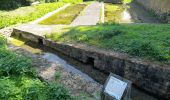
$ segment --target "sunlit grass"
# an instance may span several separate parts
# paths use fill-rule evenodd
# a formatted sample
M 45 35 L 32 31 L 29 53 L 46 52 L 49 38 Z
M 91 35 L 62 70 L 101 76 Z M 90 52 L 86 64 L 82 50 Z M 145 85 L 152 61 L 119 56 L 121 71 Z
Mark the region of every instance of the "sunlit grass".
M 58 2 L 56 3 L 47 3 L 41 4 L 34 6 L 23 7 L 16 9 L 12 11 L 0 11 L 0 29 L 5 27 L 19 23 L 24 23 L 35 20 L 38 18 L 39 18 L 47 13 L 52 11 L 58 8 L 63 6 L 64 4 L 65 3 Z
M 39 23 L 41 24 L 49 25 L 52 24 L 71 24 L 71 23 L 80 13 L 86 6 L 86 4 L 74 4 L 76 5 L 72 5 L 61 11 L 42 21 L 42 22 Z
M 131 55 L 136 56 L 150 60 L 161 61 L 168 63 L 170 63 L 170 25 L 168 24 L 118 24 L 113 24 L 109 25 L 105 25 L 89 26 L 84 26 L 71 28 L 67 28 L 61 33 L 54 33 L 50 35 L 47 35 L 47 38 L 49 38 L 55 41 L 59 42 L 63 42 L 84 43 L 90 45 L 92 45 L 96 47 L 115 51 L 127 53 Z

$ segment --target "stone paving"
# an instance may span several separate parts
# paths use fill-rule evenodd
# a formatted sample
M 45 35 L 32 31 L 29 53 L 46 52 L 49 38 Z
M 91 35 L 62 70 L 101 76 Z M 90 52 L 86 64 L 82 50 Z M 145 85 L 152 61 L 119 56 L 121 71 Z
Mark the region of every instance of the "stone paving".
M 22 30 L 22 31 L 34 33 L 35 35 L 42 36 L 42 37 L 46 35 L 47 34 L 56 33 L 54 32 L 59 32 L 62 28 L 67 27 L 69 26 L 63 25 L 45 25 L 31 24 L 24 24 L 14 27 L 16 29 Z
M 86 25 L 95 25 L 99 22 L 100 18 L 100 14 L 102 3 L 96 2 L 94 2 L 92 3 L 85 8 L 83 12 L 82 10 L 82 12 L 71 24 L 71 26 Z

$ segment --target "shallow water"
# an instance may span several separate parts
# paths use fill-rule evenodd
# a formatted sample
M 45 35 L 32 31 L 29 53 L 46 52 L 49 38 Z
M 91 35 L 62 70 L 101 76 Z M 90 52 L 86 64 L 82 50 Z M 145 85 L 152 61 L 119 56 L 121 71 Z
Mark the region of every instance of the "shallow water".
M 104 84 L 108 76 L 108 74 L 104 73 L 103 72 L 99 70 L 94 68 L 92 65 L 83 63 L 76 60 L 54 50 L 50 48 L 43 46 L 38 45 L 34 43 L 28 42 L 21 44 L 20 47 L 22 48 L 34 54 L 35 54 L 35 51 L 39 50 L 38 54 L 40 55 L 47 60 L 51 62 L 54 62 L 63 66 L 65 70 L 66 70 L 73 73 L 79 74 L 85 79 L 88 81 L 93 81 L 97 82 L 101 84 Z M 155 97 L 142 90 L 139 89 L 134 86 L 132 86 L 132 91 L 131 96 L 132 100 L 161 100 L 163 99 L 158 99 Z M 14 41 L 11 41 L 11 43 L 13 43 L 15 45 Z

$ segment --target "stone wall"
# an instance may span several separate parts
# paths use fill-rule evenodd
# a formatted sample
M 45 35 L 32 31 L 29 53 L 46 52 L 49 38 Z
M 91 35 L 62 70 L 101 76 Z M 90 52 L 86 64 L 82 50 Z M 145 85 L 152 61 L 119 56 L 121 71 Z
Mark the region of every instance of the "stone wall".
M 156 14 L 163 20 L 167 22 L 170 22 L 170 0 L 133 0 L 135 1 L 142 5 L 143 6 L 147 9 L 148 9 L 152 11 Z
M 30 33 L 18 30 L 19 29 L 14 29 L 13 34 L 13 35 L 17 35 L 32 41 L 39 43 L 39 41 L 42 41 L 42 45 L 43 44 L 56 50 L 66 55 L 85 63 L 89 63 L 89 62 L 94 65 L 94 67 L 104 72 L 109 73 L 111 72 L 121 76 L 127 79 L 132 81 L 135 85 L 147 91 L 163 98 L 170 99 L 170 65 L 160 64 L 145 61 L 131 57 L 125 54 L 121 54 L 116 52 L 112 52 L 106 51 L 92 47 L 87 46 L 78 44 L 71 44 L 57 43 L 43 37 L 37 36 L 32 33 Z

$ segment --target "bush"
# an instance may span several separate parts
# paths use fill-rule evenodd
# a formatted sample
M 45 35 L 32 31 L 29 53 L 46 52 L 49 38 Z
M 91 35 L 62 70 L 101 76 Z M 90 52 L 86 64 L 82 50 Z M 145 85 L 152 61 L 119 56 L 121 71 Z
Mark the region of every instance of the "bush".
M 26 74 L 30 73 L 29 74 L 35 75 L 33 70 L 31 68 L 32 64 L 32 60 L 30 58 L 19 55 L 16 54 L 11 52 L 11 51 L 7 49 L 5 41 L 6 41 L 1 35 L 0 37 L 0 46 L 1 44 L 0 49 L 0 73 L 4 75 L 9 75 L 7 76 L 14 74 L 18 75 L 28 73 Z
M 0 72 L 4 74 L 5 75 L 9 75 L 16 74 L 21 75 L 19 74 L 32 73 L 33 71 L 32 69 L 31 71 L 32 61 L 32 60 L 27 57 L 22 56 L 18 55 L 15 54 L 8 50 L 7 49 L 6 47 L 2 47 L 4 48 L 0 48 Z
M 26 77 L 21 77 L 21 79 L 18 84 L 20 85 L 20 89 L 22 90 L 22 96 L 23 100 L 47 100 L 45 99 L 46 97 L 46 84 L 42 82 L 38 79 L 34 79 Z
M 69 100 L 71 97 L 68 92 L 62 85 L 56 84 L 48 84 L 41 81 L 34 75 L 34 76 L 30 76 L 30 72 L 31 74 L 32 75 L 33 71 L 31 67 L 32 67 L 32 60 L 29 58 L 22 56 L 16 54 L 10 51 L 6 46 L 5 40 L 1 35 L 0 37 L 0 90 L 0 100 Z
M 15 81 L 12 80 L 8 78 L 1 78 L 0 81 L 0 90 L 1 88 L 0 93 L 0 100 L 22 100 L 21 94 L 21 90 L 17 87 L 16 86 Z
M 71 95 L 70 97 L 69 93 L 62 85 L 58 84 L 51 84 L 48 88 L 47 92 L 48 91 L 47 93 L 49 93 L 47 96 L 47 100 L 70 100 L 71 99 Z
M 15 9 L 22 6 L 26 6 L 30 5 L 31 1 L 32 0 L 1 0 L 0 3 L 0 9 L 3 10 L 8 10 Z

